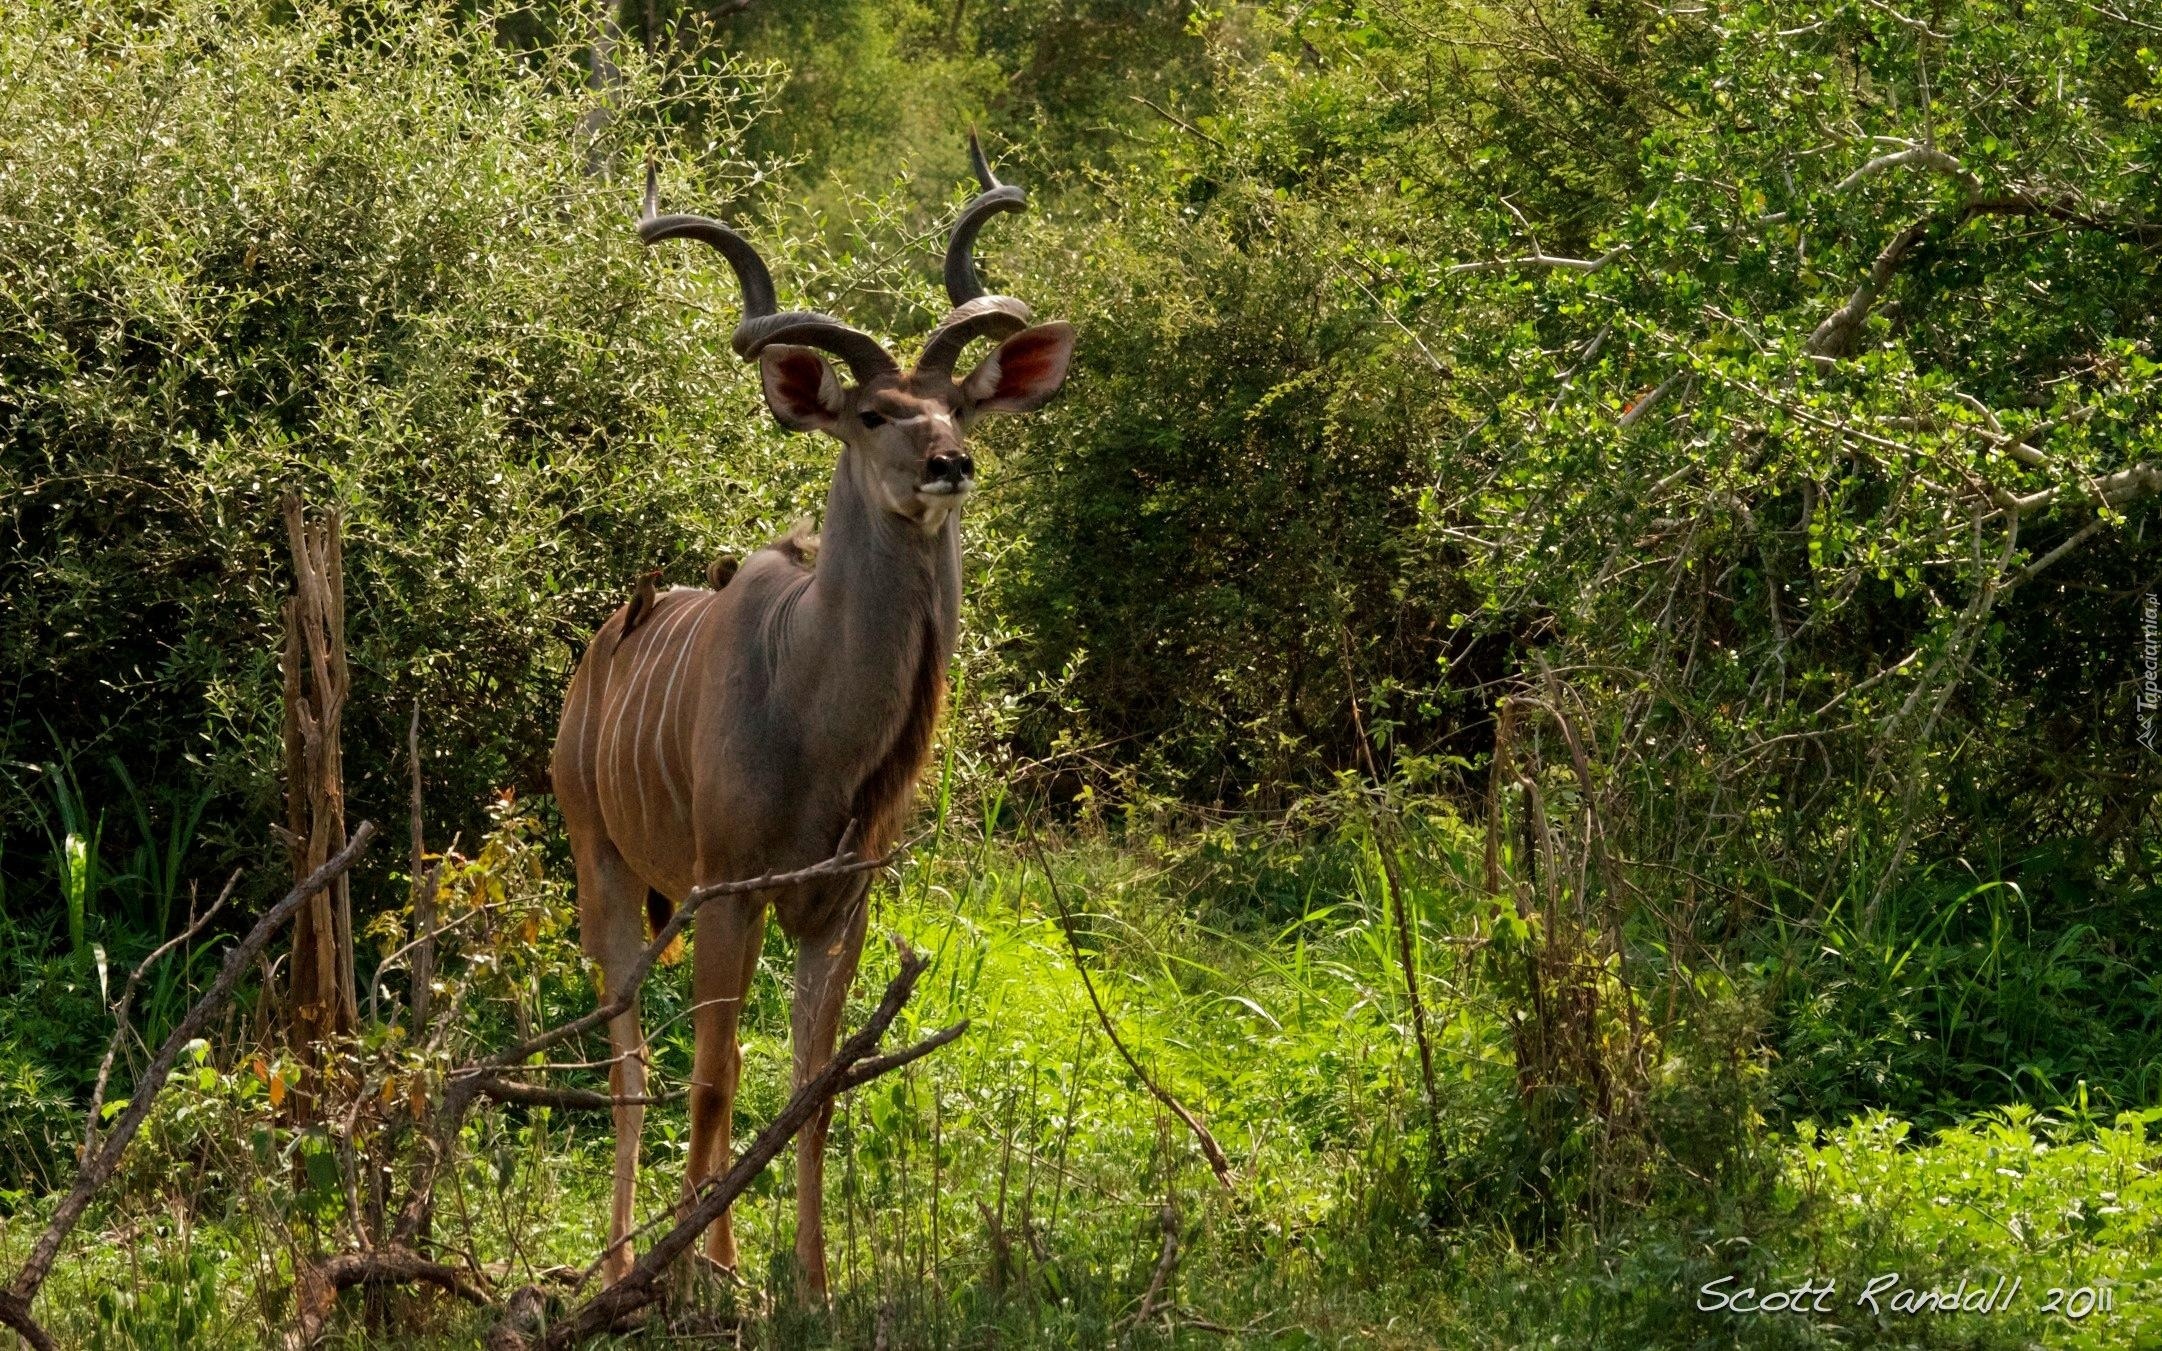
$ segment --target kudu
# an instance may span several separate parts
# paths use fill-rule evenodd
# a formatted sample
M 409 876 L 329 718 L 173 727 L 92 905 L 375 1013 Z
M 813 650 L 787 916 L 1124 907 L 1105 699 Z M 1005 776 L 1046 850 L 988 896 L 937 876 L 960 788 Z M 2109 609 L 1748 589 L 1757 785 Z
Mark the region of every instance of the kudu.
M 793 536 L 754 552 L 719 589 L 677 588 L 616 612 L 599 631 L 571 681 L 555 747 L 552 774 L 576 861 L 582 944 L 612 990 L 641 951 L 650 906 L 656 928 L 695 887 L 808 866 L 832 855 L 847 830 L 853 850 L 869 858 L 892 843 L 930 748 L 956 638 L 960 595 L 960 511 L 976 482 L 963 437 L 980 415 L 1037 409 L 1063 384 L 1075 335 L 1067 323 L 1033 325 L 1022 301 L 985 293 L 971 260 L 975 237 L 990 215 L 1024 206 L 1021 188 L 999 185 L 972 136 L 969 152 L 983 188 L 957 219 L 945 258 L 945 284 L 952 306 L 906 372 L 876 339 L 823 313 L 777 312 L 772 276 L 748 241 L 720 222 L 692 215 L 659 215 L 651 170 L 638 232 L 648 245 L 684 237 L 714 246 L 736 272 L 746 312 L 731 340 L 737 355 L 758 361 L 767 407 L 787 430 L 827 432 L 841 443 L 814 560 Z M 768 905 L 797 947 L 791 1020 L 795 1082 L 800 1086 L 829 1059 L 865 935 L 867 872 L 705 904 L 694 920 L 694 1059 L 685 1196 L 729 1162 L 731 1115 L 740 1069 L 737 1018 L 760 957 Z M 804 1128 L 797 1145 L 797 1252 L 803 1293 L 821 1299 L 827 1291 L 820 1194 L 830 1107 Z M 626 1271 L 643 1106 L 618 1103 L 608 1280 Z M 637 1006 L 610 1025 L 615 1095 L 639 1099 L 646 1089 Z M 727 1216 L 706 1235 L 706 1255 L 726 1269 L 737 1261 Z M 956 361 L 978 337 L 1001 341 L 966 377 L 954 377 Z M 846 385 L 814 348 L 841 357 L 855 383 Z

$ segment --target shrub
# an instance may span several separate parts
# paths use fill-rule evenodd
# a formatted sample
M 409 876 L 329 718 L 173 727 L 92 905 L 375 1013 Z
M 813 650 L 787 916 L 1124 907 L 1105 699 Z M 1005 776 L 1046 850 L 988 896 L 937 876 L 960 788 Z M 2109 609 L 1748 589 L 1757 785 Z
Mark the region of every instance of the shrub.
M 71 753 L 82 767 L 118 762 L 144 786 L 202 779 L 218 794 L 203 829 L 224 855 L 258 851 L 276 783 L 278 606 L 288 587 L 275 500 L 289 486 L 344 512 L 353 689 L 346 724 L 349 810 L 383 819 L 401 814 L 403 720 L 420 703 L 433 821 L 472 829 L 493 786 L 540 786 L 562 688 L 579 645 L 647 567 L 688 583 L 718 546 L 761 542 L 816 500 L 822 457 L 765 429 L 741 363 L 727 353 L 735 281 L 700 250 L 645 256 L 630 228 L 635 185 L 590 168 L 582 121 L 595 104 L 571 52 L 505 50 L 488 27 L 427 5 L 181 0 L 160 7 L 18 5 L 0 17 L 0 102 L 39 113 L 9 120 L 0 150 L 0 470 L 0 665 L 16 682 L 0 731 L 0 755 L 21 762 Z M 628 68 L 590 159 L 631 164 L 659 144 L 670 200 L 722 208 L 755 170 L 732 150 L 760 99 L 756 70 Z M 41 843 L 30 779 L 17 779 L 0 813 L 7 868 L 30 882 Z M 694 162 L 670 150 L 667 118 L 695 118 L 707 138 Z M 118 802 L 120 787 L 91 774 L 85 794 Z

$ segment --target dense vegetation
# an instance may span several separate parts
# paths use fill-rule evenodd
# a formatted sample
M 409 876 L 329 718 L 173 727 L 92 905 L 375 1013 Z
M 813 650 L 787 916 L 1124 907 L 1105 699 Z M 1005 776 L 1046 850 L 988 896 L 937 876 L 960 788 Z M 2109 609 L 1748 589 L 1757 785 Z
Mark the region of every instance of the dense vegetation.
M 986 233 L 986 273 L 1082 333 L 1073 382 L 1053 409 L 986 433 L 963 637 L 926 846 L 883 892 L 881 921 L 940 951 L 938 1007 L 977 1017 L 977 1033 L 897 1088 L 851 1105 L 836 1142 L 856 1178 L 838 1323 L 785 1313 L 779 1176 L 750 1213 L 753 1339 L 865 1341 L 894 1318 L 926 1341 L 1239 1334 L 1447 1345 L 1897 1337 L 1965 1345 L 2138 1337 L 2153 1313 L 2162 946 L 2147 597 L 2162 588 L 2162 185 L 2162 43 L 2146 17 L 2083 0 L 1904 8 L 1865 0 L 1662 7 L 1608 0 L 1202 6 L 1165 0 L 856 0 L 519 8 L 189 0 L 65 7 L 35 0 L 0 21 L 0 962 L 0 1254 L 66 1171 L 107 1026 L 106 986 L 240 866 L 244 906 L 278 890 L 278 606 L 289 584 L 274 504 L 289 486 L 344 511 L 354 688 L 345 741 L 352 814 L 402 820 L 406 718 L 421 707 L 430 837 L 527 842 L 539 945 L 497 995 L 521 1017 L 587 1004 L 543 772 L 564 682 L 586 636 L 650 567 L 681 584 L 817 508 L 830 451 L 772 427 L 728 345 L 735 282 L 700 252 L 644 253 L 628 227 L 640 163 L 656 156 L 667 201 L 740 221 L 792 295 L 908 344 L 941 314 L 934 270 L 975 125 L 1033 207 Z M 72 1330 L 87 1343 L 163 1345 L 161 1329 L 273 1322 L 301 1224 L 276 1201 L 278 1150 L 238 1026 L 167 1113 L 107 1226 L 144 1237 L 83 1260 Z M 1900 1270 L 2121 1283 L 2110 1321 L 1697 1318 L 1699 1283 Z M 583 1262 L 601 1222 L 606 1132 L 534 1112 L 483 1122 L 486 1262 Z M 1227 1197 L 1103 1046 L 1025 843 L 1042 834 L 1088 915 L 1076 930 L 1128 1034 L 1205 1113 L 1243 1167 Z M 760 977 L 744 1115 L 778 1105 L 787 1029 L 777 968 Z M 1391 921 L 1389 869 L 1399 867 L 1440 1082 L 1429 1113 Z M 1150 1278 L 1167 1201 L 1184 1227 L 1174 1330 L 1122 1327 Z M 397 946 L 410 879 L 386 852 L 357 882 L 372 942 Z M 153 1038 L 217 954 L 207 943 L 160 969 L 141 1016 Z M 682 1118 L 661 1110 L 650 1131 L 665 1160 Z

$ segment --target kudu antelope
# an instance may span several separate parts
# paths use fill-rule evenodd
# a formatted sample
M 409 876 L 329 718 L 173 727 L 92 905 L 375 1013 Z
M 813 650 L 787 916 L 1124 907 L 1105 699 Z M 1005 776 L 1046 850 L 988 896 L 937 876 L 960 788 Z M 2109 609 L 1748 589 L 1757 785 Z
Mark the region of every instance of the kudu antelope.
M 963 437 L 980 415 L 1037 409 L 1063 384 L 1075 335 L 1067 323 L 1033 325 L 1022 301 L 985 293 L 971 260 L 975 237 L 990 215 L 1024 206 L 1022 189 L 998 184 L 973 137 L 969 151 L 983 188 L 956 220 L 944 263 L 951 308 L 906 372 L 874 337 L 821 313 L 777 312 L 773 279 L 750 243 L 717 220 L 658 213 L 651 171 L 638 232 L 647 244 L 685 237 L 716 247 L 736 272 L 746 312 L 731 341 L 738 356 L 758 361 L 767 407 L 789 431 L 825 431 L 840 442 L 814 565 L 793 537 L 754 552 L 720 588 L 662 591 L 633 620 L 627 605 L 602 626 L 572 678 L 555 748 L 552 774 L 576 861 L 582 944 L 612 990 L 640 953 L 650 905 L 656 928 L 694 887 L 807 866 L 833 855 L 845 830 L 868 858 L 892 843 L 929 750 L 957 632 L 961 572 L 959 514 L 976 481 Z M 829 1059 L 865 935 L 867 873 L 705 904 L 694 920 L 695 1061 L 685 1195 L 727 1164 L 738 1074 L 737 1017 L 758 963 L 768 905 L 797 947 L 791 1020 L 795 1082 L 800 1086 Z M 816 1299 L 827 1290 L 820 1192 L 830 1109 L 804 1128 L 797 1145 L 797 1250 L 803 1292 Z M 643 1107 L 618 1104 L 608 1280 L 626 1271 Z M 609 1027 L 618 1097 L 644 1095 L 643 1038 L 635 1007 Z M 727 1216 L 706 1235 L 706 1255 L 727 1269 L 737 1261 Z M 956 362 L 978 337 L 1000 342 L 967 376 L 955 377 Z M 846 384 L 815 348 L 841 358 L 854 382 Z

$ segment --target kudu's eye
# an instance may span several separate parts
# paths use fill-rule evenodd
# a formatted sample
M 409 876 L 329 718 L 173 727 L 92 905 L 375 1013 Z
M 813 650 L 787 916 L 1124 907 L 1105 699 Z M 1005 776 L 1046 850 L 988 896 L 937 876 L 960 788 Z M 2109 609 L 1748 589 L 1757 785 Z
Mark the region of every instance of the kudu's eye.
M 859 413 L 859 420 L 866 429 L 875 429 L 885 424 L 887 419 L 884 415 L 872 410 L 864 410 Z

